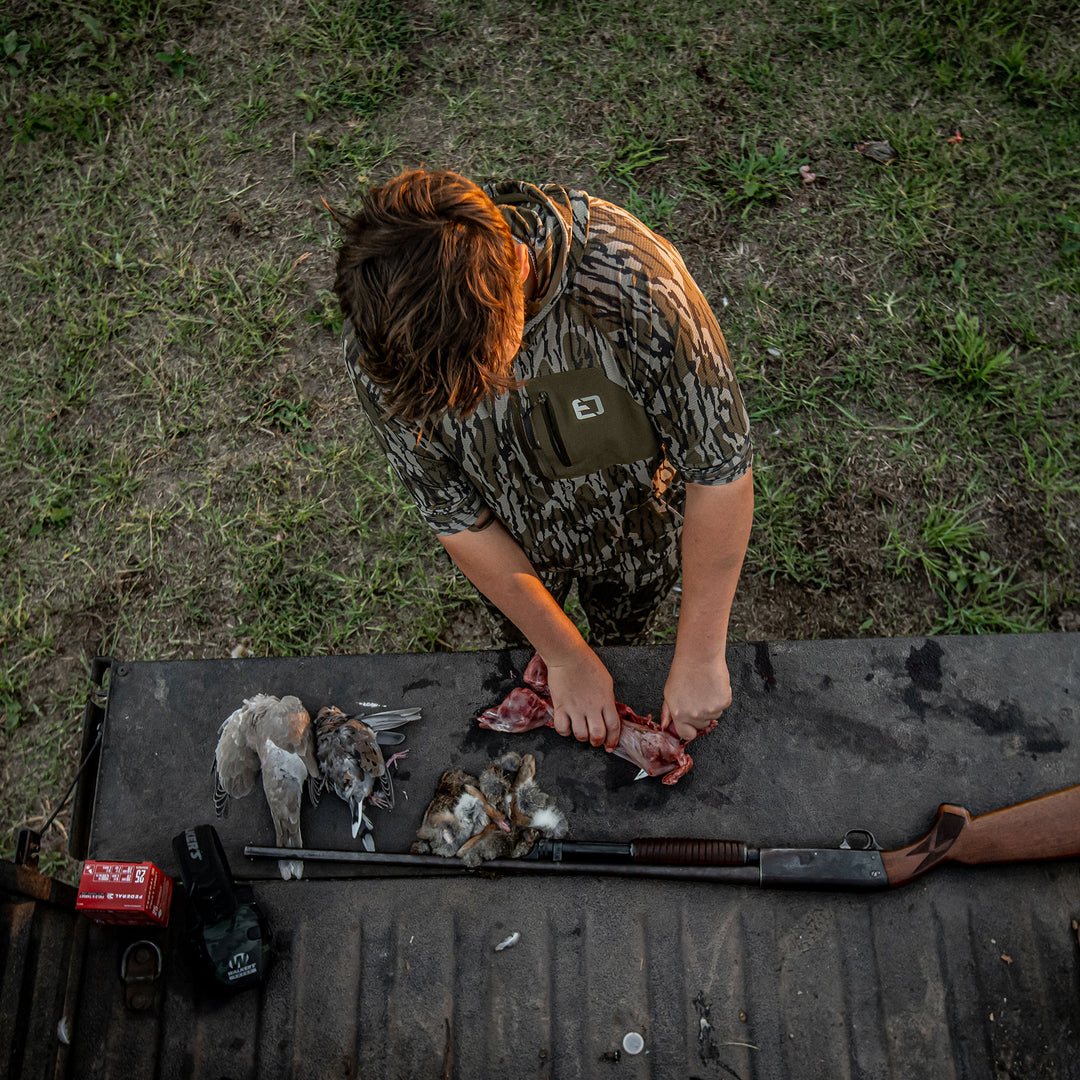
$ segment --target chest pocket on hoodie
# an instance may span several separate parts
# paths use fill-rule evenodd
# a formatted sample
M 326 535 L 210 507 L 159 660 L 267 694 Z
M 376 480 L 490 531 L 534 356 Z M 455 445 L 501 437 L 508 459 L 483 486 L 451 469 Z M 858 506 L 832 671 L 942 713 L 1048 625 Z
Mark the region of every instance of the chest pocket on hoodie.
M 582 476 L 616 464 L 627 464 L 654 457 L 659 453 L 660 445 L 648 414 L 624 387 L 609 380 L 601 368 L 586 368 L 550 374 L 533 379 L 510 397 L 514 426 L 542 474 L 550 479 L 564 479 Z

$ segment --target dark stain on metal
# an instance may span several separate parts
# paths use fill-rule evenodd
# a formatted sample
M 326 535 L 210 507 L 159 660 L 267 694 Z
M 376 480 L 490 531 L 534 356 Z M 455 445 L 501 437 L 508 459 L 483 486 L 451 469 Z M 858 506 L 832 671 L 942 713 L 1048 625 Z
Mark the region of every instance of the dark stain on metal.
M 811 720 L 815 730 L 828 745 L 845 750 L 868 762 L 887 763 L 908 759 L 916 761 L 925 759 L 928 743 L 927 737 L 923 734 L 916 745 L 910 738 L 902 743 L 891 734 L 872 722 L 847 719 L 826 710 L 814 710 Z
M 594 785 L 565 770 L 552 771 L 552 790 L 556 797 L 559 806 L 571 813 L 587 809 L 594 802 L 595 792 Z M 537 766 L 539 771 L 544 766 Z M 545 770 L 544 777 L 549 774 Z
M 942 668 L 941 661 L 944 653 L 937 641 L 927 640 L 922 648 L 916 649 L 913 645 L 905 664 L 906 670 L 913 683 L 919 690 L 931 692 L 940 692 L 942 687 Z
M 690 789 L 688 781 L 692 778 L 688 775 L 680 781 L 678 796 L 674 787 L 664 785 L 656 779 L 647 779 L 640 781 L 632 780 L 635 774 L 633 766 L 620 760 L 619 763 L 630 773 L 629 778 L 625 777 L 621 787 L 631 786 L 633 790 L 631 805 L 634 810 L 648 811 L 664 807 L 672 797 L 685 796 Z
M 770 656 L 768 644 L 764 642 L 759 642 L 754 645 L 755 654 L 754 669 L 763 681 L 766 691 L 771 692 L 777 684 L 774 668 Z
M 989 735 L 1017 735 L 1023 739 L 1025 749 L 1032 753 L 1061 753 L 1069 745 L 1052 723 L 1042 718 L 1028 718 L 1018 704 L 1012 701 L 1002 701 L 995 711 L 974 701 L 968 705 L 968 716 L 976 726 Z
M 504 652 L 497 655 L 497 662 L 486 677 L 482 680 L 481 688 L 485 695 L 490 694 L 493 699 L 482 707 L 486 708 L 495 705 L 506 695 L 513 686 L 519 684 L 524 667 L 513 663 L 509 652 Z
M 902 695 L 902 699 L 904 703 L 911 712 L 917 715 L 920 720 L 924 720 L 929 707 L 914 684 L 906 687 Z
M 482 749 L 494 759 L 512 748 L 511 739 L 521 737 L 507 735 L 480 728 L 476 720 L 483 710 L 470 711 L 470 715 L 461 732 L 460 744 L 464 750 L 473 750 Z
M 437 685 L 436 681 L 428 678 L 422 678 L 402 686 L 402 696 L 414 691 L 420 691 Z
M 702 790 L 698 796 L 700 801 L 706 805 L 718 809 L 722 809 L 733 804 L 733 799 L 718 787 L 713 787 L 709 786 Z

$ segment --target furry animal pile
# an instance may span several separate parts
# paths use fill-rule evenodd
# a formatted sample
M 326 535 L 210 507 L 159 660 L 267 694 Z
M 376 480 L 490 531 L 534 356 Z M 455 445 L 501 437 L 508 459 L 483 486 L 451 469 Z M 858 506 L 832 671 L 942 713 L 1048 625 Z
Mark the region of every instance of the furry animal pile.
M 541 790 L 536 779 L 536 762 L 531 754 L 521 755 L 511 752 L 491 763 L 476 778 L 457 768 L 444 772 L 417 832 L 417 839 L 410 849 L 413 854 L 430 854 L 459 858 L 469 867 L 479 866 L 484 860 L 507 857 L 518 858 L 529 853 L 539 836 L 562 839 L 568 832 L 567 818 L 551 796 Z

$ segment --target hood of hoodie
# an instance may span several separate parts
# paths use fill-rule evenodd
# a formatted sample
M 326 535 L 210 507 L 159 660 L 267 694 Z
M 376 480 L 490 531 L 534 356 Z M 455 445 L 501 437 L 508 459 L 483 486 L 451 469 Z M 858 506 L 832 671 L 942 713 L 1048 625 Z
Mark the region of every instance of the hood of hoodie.
M 589 199 L 584 192 L 565 189 L 557 185 L 536 185 L 524 182 L 505 181 L 484 186 L 484 190 L 500 209 L 515 239 L 528 245 L 535 258 L 537 293 L 526 306 L 526 337 L 533 324 L 542 319 L 573 278 L 588 239 L 589 223 Z

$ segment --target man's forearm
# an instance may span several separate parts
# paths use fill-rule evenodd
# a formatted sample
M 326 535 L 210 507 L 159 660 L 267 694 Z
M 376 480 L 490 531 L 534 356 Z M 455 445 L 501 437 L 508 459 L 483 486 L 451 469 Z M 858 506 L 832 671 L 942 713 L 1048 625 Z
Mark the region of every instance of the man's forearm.
M 466 532 L 439 538 L 452 560 L 478 590 L 512 621 L 550 665 L 564 662 L 575 653 L 588 648 L 576 627 L 540 580 L 520 546 L 498 521 L 478 532 Z
M 754 505 L 752 470 L 730 484 L 716 487 L 688 484 L 682 539 L 682 561 L 683 581 L 676 649 L 695 655 L 714 655 L 725 649 L 730 612 L 749 539 Z
M 753 511 L 752 475 L 748 473 L 723 488 L 688 485 L 682 542 L 683 590 L 675 652 L 665 688 L 661 725 L 672 724 L 677 735 L 688 740 L 709 729 L 731 702 L 730 678 L 726 663 L 726 645 L 730 612 L 748 541 Z

